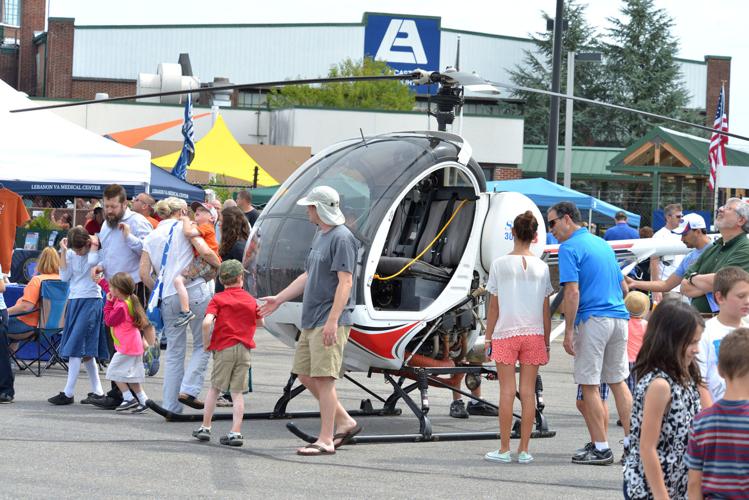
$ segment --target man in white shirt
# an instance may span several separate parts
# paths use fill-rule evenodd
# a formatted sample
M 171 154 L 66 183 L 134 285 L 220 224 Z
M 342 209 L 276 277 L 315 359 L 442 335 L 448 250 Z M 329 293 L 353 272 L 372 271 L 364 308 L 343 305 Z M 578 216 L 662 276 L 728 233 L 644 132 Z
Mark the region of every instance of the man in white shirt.
M 664 213 L 666 224 L 653 235 L 653 239 L 672 240 L 676 242 L 680 241 L 681 236 L 672 232 L 674 230 L 679 227 L 683 217 L 682 205 L 677 203 L 668 205 L 664 209 Z M 678 267 L 684 257 L 681 255 L 664 255 L 660 257 L 651 257 L 650 269 L 651 277 L 651 281 L 666 281 Z M 660 292 L 653 292 L 653 301 L 657 303 L 663 299 L 665 295 Z M 670 292 L 666 292 L 666 296 L 673 295 L 671 296 L 680 297 L 680 290 L 678 286 Z

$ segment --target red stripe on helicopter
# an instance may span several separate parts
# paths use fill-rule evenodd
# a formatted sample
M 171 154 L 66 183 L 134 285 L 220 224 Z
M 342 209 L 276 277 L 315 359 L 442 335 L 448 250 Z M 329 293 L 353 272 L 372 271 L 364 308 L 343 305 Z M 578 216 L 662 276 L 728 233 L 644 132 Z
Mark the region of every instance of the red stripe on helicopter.
M 396 345 L 418 322 L 399 326 L 392 330 L 380 331 L 365 331 L 352 327 L 350 331 L 349 338 L 358 345 L 374 354 L 386 359 L 395 359 L 393 351 Z

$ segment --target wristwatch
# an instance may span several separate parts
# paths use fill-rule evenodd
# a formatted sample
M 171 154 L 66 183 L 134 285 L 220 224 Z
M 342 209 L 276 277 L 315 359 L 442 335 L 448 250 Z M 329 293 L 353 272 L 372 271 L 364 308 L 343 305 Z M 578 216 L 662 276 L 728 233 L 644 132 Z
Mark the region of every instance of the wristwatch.
M 693 279 L 698 273 L 696 272 L 692 272 L 694 273 L 690 273 L 687 279 L 688 283 L 694 286 Z

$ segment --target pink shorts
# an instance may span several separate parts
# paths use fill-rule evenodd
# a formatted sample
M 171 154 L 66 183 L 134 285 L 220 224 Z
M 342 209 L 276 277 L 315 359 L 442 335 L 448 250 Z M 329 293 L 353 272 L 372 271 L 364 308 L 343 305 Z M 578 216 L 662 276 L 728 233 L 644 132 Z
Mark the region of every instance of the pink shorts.
M 492 348 L 491 359 L 501 364 L 514 365 L 518 360 L 521 364 L 528 365 L 545 365 L 549 359 L 543 335 L 523 335 L 500 339 L 492 339 Z

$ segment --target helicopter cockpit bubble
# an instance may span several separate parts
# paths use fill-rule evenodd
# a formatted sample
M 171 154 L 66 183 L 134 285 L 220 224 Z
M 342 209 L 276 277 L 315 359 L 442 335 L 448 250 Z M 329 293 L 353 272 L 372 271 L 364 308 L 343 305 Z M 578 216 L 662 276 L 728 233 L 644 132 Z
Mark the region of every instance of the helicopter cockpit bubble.
M 453 229 L 445 230 L 443 238 L 427 251 L 420 267 L 429 271 L 421 275 L 411 272 L 406 278 L 389 280 L 401 293 L 400 304 L 390 311 L 396 315 L 406 310 L 423 310 L 439 296 L 463 256 L 472 227 L 477 226 L 476 201 L 485 187 L 484 173 L 470 155 L 470 148 L 459 136 L 438 132 L 404 132 L 383 135 L 344 143 L 313 157 L 285 182 L 263 211 L 252 233 L 245 255 L 245 266 L 248 270 L 246 288 L 257 297 L 277 294 L 302 272 L 316 228 L 308 221 L 305 209 L 296 205 L 296 201 L 317 185 L 329 185 L 338 191 L 347 225 L 362 245 L 358 261 L 360 266 L 353 292 L 358 306 L 365 306 L 366 314 L 387 306 L 378 299 L 372 275 L 380 273 L 379 262 L 391 257 L 411 260 L 426 246 L 419 243 L 445 226 L 450 214 L 457 212 Z M 274 318 L 284 316 L 280 307 Z M 427 217 L 438 208 L 439 216 Z M 285 305 L 294 310 L 295 303 Z

